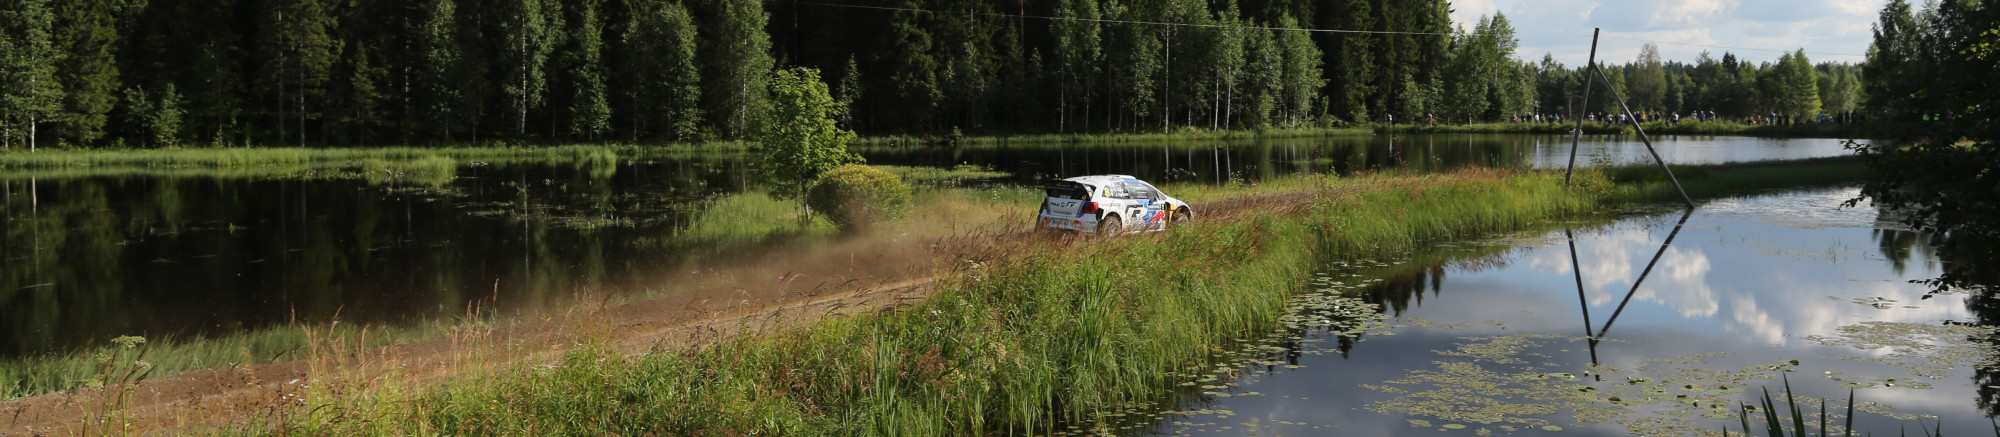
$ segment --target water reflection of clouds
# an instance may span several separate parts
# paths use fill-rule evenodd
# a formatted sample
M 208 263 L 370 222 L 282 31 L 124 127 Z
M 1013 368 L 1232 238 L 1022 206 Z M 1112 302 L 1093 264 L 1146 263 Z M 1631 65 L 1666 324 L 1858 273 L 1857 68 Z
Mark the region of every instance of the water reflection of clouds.
M 1602 306 L 1620 301 L 1659 247 L 1661 236 L 1652 229 L 1632 227 L 1610 229 L 1580 236 L 1577 245 L 1577 255 L 1588 301 L 1593 306 Z M 1713 268 L 1706 254 L 1698 251 L 1669 246 L 1661 256 L 1655 272 L 1633 296 L 1633 300 L 1659 303 L 1675 309 L 1684 317 L 1703 317 L 1715 315 L 1719 308 L 1714 291 L 1705 281 Z M 1526 256 L 1529 265 L 1541 271 L 1567 277 L 1572 274 L 1571 261 L 1563 246 L 1548 246 L 1533 251 Z
M 1339 425 L 1330 432 L 1339 435 L 1415 435 L 1435 428 L 1413 428 L 1403 420 L 1413 418 L 1445 423 L 1425 414 L 1373 414 L 1366 406 L 1394 395 L 1357 386 L 1395 380 L 1466 359 L 1438 355 L 1480 338 L 1551 334 L 1535 352 L 1562 371 L 1581 372 L 1583 364 L 1600 360 L 1618 378 L 1649 365 L 1664 369 L 1657 360 L 1685 361 L 1687 354 L 1714 354 L 1686 366 L 1717 372 L 1801 360 L 1789 382 L 1804 396 L 1841 400 L 1849 391 L 1825 371 L 1853 377 L 1910 377 L 1909 370 L 1874 360 L 1841 359 L 1840 355 L 1882 358 L 1898 351 L 1892 348 L 1858 349 L 1806 340 L 1807 335 L 1839 335 L 1840 327 L 1878 321 L 1934 326 L 1943 320 L 1968 320 L 1970 315 L 1958 298 L 1920 299 L 1929 289 L 1905 281 L 1938 274 L 1934 263 L 1924 263 L 1921 248 L 1888 250 L 1889 242 L 1875 230 L 1873 210 L 1831 210 L 1853 190 L 1838 189 L 1725 201 L 1697 211 L 1664 252 L 1660 246 L 1674 228 L 1679 212 L 1621 220 L 1618 224 L 1576 233 L 1578 266 L 1573 269 L 1563 233 L 1559 231 L 1469 268 L 1454 268 L 1438 288 L 1399 315 L 1455 327 L 1398 329 L 1395 336 L 1365 337 L 1347 357 L 1310 356 L 1300 362 L 1308 366 L 1241 387 L 1268 395 L 1219 399 L 1217 404 L 1245 415 L 1234 419 L 1201 421 L 1233 424 L 1253 418 Z M 1871 387 L 1855 393 L 1861 401 L 1891 405 L 1896 412 L 1942 415 L 1950 427 L 1983 426 L 1971 401 L 1976 386 L 1963 383 L 1972 371 L 1962 365 L 1928 389 Z M 1660 258 L 1602 343 L 1591 349 L 1586 339 L 1573 274 L 1581 270 L 1590 321 L 1601 328 L 1657 252 Z M 1565 435 L 1628 435 L 1631 431 L 1613 424 L 1574 424 L 1559 420 Z M 1902 423 L 1865 413 L 1857 424 L 1863 430 L 1890 430 Z M 1775 373 L 1747 383 L 1779 391 Z M 1875 297 L 1897 301 L 1880 308 L 1866 304 Z M 1905 270 L 1895 268 L 1896 259 L 1911 261 Z
M 1965 320 L 1969 317 L 1957 302 L 1923 301 L 1927 289 L 1904 281 L 1936 274 L 1935 267 L 1919 265 L 1902 272 L 1879 259 L 1853 255 L 1871 250 L 1873 211 L 1835 208 L 1839 201 L 1853 197 L 1853 188 L 1731 200 L 1697 211 L 1681 239 L 1664 251 L 1654 272 L 1632 296 L 1635 307 L 1623 315 L 1634 324 L 1678 324 L 1706 318 L 1725 334 L 1768 345 L 1783 345 L 1800 336 L 1833 333 L 1841 326 L 1868 321 L 1935 323 L 1942 320 Z M 1596 313 L 1619 303 L 1656 251 L 1670 226 L 1671 214 L 1648 218 L 1636 225 L 1618 225 L 1579 234 L 1576 246 L 1587 302 Z M 1512 277 L 1536 282 L 1560 295 L 1573 288 L 1570 256 L 1564 244 L 1537 247 L 1518 255 L 1537 272 L 1533 278 Z M 1896 301 L 1885 309 L 1854 302 L 1877 297 Z M 1473 280 L 1476 272 L 1453 280 Z M 1656 305 L 1650 312 L 1639 303 Z M 1883 351 L 1856 351 L 1865 355 Z

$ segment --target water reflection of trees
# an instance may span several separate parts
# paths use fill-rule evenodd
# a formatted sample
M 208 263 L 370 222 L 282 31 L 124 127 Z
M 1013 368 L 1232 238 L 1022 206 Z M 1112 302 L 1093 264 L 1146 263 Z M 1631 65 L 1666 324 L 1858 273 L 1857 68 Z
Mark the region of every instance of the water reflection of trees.
M 1421 306 L 1426 289 L 1433 298 L 1440 296 L 1447 270 L 1444 264 L 1437 264 L 1432 266 L 1406 270 L 1385 278 L 1379 283 L 1361 290 L 1359 297 L 1372 304 L 1379 305 L 1392 316 L 1400 317 L 1403 313 L 1414 306 Z
M 1877 206 L 1879 215 L 1872 235 L 1880 255 L 1887 261 L 1898 276 L 1906 276 L 1906 270 L 1913 264 L 1921 265 L 1921 272 L 1937 270 L 1959 273 L 1960 281 L 1954 286 L 1965 295 L 1963 302 L 1973 321 L 1948 321 L 1944 323 L 1971 323 L 1987 327 L 2000 326 L 2000 297 L 1993 292 L 2000 289 L 2000 279 L 1991 274 L 1990 266 L 1997 265 L 1990 248 L 1967 250 L 1954 250 L 1946 248 L 1967 246 L 1946 244 L 1953 236 L 1903 229 L 1900 223 L 1904 214 Z M 2000 374 L 2000 369 L 1990 365 L 1977 365 L 1974 369 L 1973 382 L 1978 398 L 1978 406 L 1990 417 L 2000 417 Z M 1988 344 L 1990 355 L 2000 355 L 2000 335 L 1979 339 Z M 1939 295 L 1937 290 L 1923 297 L 1929 299 Z M 1988 270 L 1988 274 L 1980 275 L 1979 270 Z
M 742 190 L 733 160 L 683 160 L 634 165 L 603 159 L 579 159 L 576 163 L 500 164 L 466 169 L 447 187 L 382 186 L 363 180 L 272 180 L 236 178 L 114 176 L 52 180 L 0 180 L 0 357 L 72 350 L 119 335 L 201 336 L 302 321 L 401 322 L 459 315 L 467 303 L 498 297 L 503 313 L 531 312 L 567 301 L 573 295 L 664 283 L 685 257 L 672 251 L 633 243 L 646 236 L 669 235 L 695 211 L 667 205 Z M 583 229 L 565 225 L 560 218 L 636 217 L 655 219 L 645 225 Z
M 1882 256 L 1889 261 L 1899 275 L 1903 274 L 1906 264 L 1921 263 L 1928 272 L 1932 267 L 1946 270 L 1955 269 L 1969 273 L 1959 278 L 1970 279 L 1960 283 L 1966 309 L 1974 318 L 1970 323 L 1991 327 L 2000 326 L 2000 297 L 1993 293 L 2000 288 L 2000 281 L 1989 274 L 1982 276 L 1971 272 L 1982 267 L 1995 265 L 1996 260 L 1977 252 L 1943 250 L 1943 240 L 1951 237 L 1904 230 L 1878 229 L 1873 234 Z M 1973 382 L 1978 398 L 1978 406 L 1990 417 L 2000 417 L 2000 386 L 2000 368 L 1992 365 L 1977 365 L 1974 369 Z M 1988 344 L 1989 355 L 2000 355 L 2000 336 L 1989 336 L 1980 340 Z M 1927 294 L 1924 298 L 1929 299 L 1936 294 Z M 1945 323 L 1960 323 L 1952 320 Z

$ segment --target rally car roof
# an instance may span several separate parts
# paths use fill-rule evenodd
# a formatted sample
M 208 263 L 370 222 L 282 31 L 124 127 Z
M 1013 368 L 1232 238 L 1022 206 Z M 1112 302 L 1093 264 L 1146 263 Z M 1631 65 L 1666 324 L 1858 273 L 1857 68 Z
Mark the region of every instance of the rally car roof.
M 1113 183 L 1127 181 L 1140 181 L 1136 178 L 1128 175 L 1090 175 L 1067 178 L 1061 180 L 1080 183 L 1100 186 Z

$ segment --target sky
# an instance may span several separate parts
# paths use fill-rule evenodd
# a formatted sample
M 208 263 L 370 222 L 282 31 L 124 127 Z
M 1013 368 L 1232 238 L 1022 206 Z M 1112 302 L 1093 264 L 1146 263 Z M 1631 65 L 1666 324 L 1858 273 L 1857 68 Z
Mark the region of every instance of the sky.
M 1642 46 L 1649 41 L 1657 43 L 1663 60 L 1693 62 L 1704 49 L 1719 59 L 1725 51 L 1737 54 L 1738 58 L 1756 62 L 1774 62 L 1782 53 L 1803 48 L 1814 63 L 1833 61 L 1861 62 L 1872 39 L 1872 26 L 1886 0 L 1452 0 L 1454 23 L 1469 28 L 1481 17 L 1503 13 L 1516 29 L 1520 42 L 1516 57 L 1537 61 L 1549 53 L 1566 66 L 1582 66 L 1589 57 L 1592 28 L 1604 29 L 1597 56 L 1606 62 L 1622 64 L 1636 59 Z

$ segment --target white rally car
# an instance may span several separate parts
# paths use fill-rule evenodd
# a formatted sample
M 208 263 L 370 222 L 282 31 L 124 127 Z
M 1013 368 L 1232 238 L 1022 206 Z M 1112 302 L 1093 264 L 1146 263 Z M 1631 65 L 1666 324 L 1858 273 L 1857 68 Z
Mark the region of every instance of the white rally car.
M 1186 202 L 1166 195 L 1154 186 L 1130 176 L 1122 175 L 1100 175 L 1076 177 L 1055 181 L 1046 187 L 1046 198 L 1038 219 L 1038 228 L 1048 228 L 1113 235 L 1129 232 L 1165 231 L 1169 224 L 1178 224 L 1193 219 L 1193 212 Z

